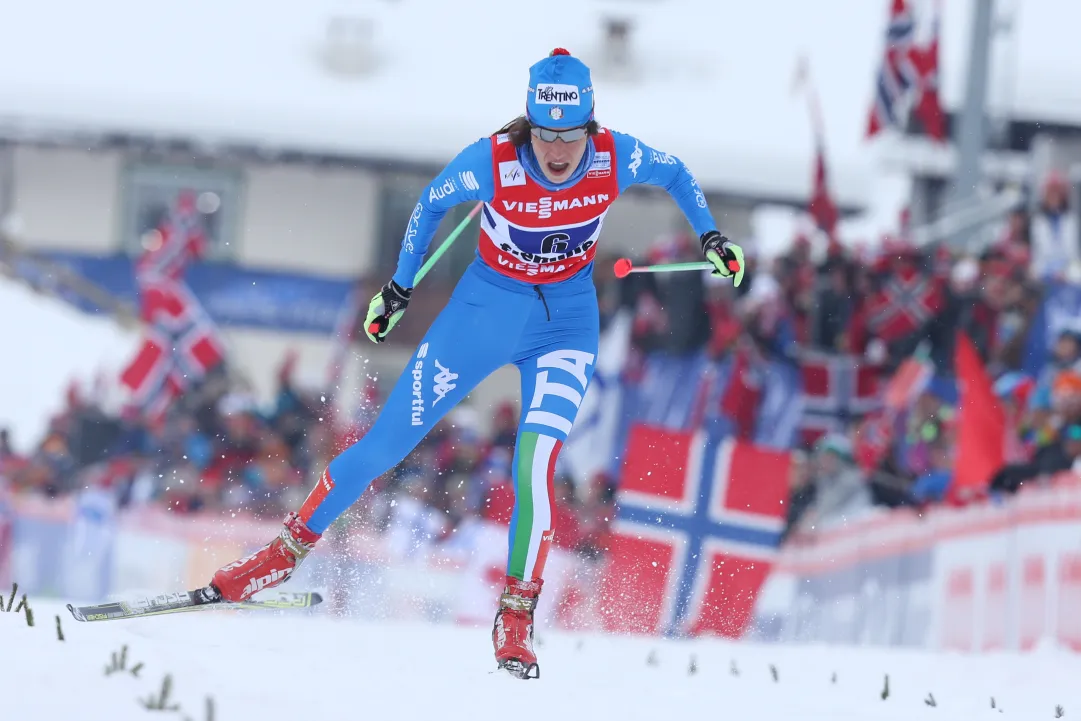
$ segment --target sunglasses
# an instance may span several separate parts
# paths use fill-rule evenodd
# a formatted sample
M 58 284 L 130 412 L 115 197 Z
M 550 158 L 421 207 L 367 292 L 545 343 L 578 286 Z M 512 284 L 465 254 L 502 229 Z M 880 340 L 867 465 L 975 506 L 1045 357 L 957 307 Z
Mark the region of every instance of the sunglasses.
M 588 133 L 587 128 L 584 126 L 563 130 L 556 130 L 542 127 L 535 125 L 531 125 L 530 128 L 532 134 L 545 142 L 553 142 L 558 139 L 568 143 L 577 141 L 586 137 Z

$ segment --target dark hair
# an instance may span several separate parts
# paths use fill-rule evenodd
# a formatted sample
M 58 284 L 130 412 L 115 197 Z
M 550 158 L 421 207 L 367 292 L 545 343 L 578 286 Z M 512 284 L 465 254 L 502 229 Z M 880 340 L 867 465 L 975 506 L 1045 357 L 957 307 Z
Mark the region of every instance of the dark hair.
M 530 142 L 531 125 L 526 116 L 521 115 L 508 123 L 495 133 L 498 134 L 507 134 L 511 143 L 516 147 L 521 147 Z M 599 124 L 595 120 L 591 120 L 586 124 L 587 136 L 593 136 L 598 134 L 600 130 Z

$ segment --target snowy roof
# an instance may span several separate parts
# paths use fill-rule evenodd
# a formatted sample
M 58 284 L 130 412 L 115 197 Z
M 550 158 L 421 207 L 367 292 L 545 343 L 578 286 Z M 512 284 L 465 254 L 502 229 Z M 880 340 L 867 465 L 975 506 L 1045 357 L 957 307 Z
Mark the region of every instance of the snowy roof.
M 821 97 L 833 190 L 844 205 L 863 205 L 876 157 L 862 137 L 890 1 L 696 0 L 547 0 L 541 6 L 495 0 L 337 0 L 241 0 L 168 3 L 122 0 L 74 3 L 69 0 L 35 0 L 6 7 L 0 32 L 0 117 L 30 126 L 170 135 L 366 157 L 444 163 L 466 144 L 495 130 L 523 107 L 528 66 L 557 46 L 565 46 L 594 67 L 598 117 L 604 123 L 684 159 L 706 189 L 804 198 L 810 191 L 814 147 L 805 97 L 791 92 L 797 58 L 806 54 Z M 1081 5 L 1049 0 L 1026 0 L 1017 22 L 1016 66 L 1010 91 L 1002 94 L 1017 115 L 1081 118 L 1081 92 L 1064 74 L 1079 63 L 1069 61 Z M 378 66 L 370 76 L 346 81 L 325 71 L 319 59 L 330 18 L 342 13 L 371 18 Z M 961 96 L 972 0 L 946 0 L 943 27 L 943 96 L 950 106 Z M 608 14 L 634 17 L 631 45 L 643 72 L 635 81 L 619 81 L 600 72 L 601 18 Z

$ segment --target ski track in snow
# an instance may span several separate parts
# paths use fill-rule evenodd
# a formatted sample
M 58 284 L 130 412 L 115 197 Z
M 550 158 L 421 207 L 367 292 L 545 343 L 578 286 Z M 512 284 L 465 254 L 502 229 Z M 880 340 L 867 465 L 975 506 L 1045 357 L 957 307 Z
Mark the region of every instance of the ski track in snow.
M 7 662 L 2 685 L 5 718 L 107 721 L 155 718 L 204 720 L 207 695 L 214 697 L 216 721 L 321 718 L 506 720 L 508 713 L 539 718 L 584 719 L 739 718 L 760 721 L 962 719 L 989 718 L 1052 719 L 1060 703 L 1069 719 L 1081 715 L 1081 656 L 1056 648 L 1041 648 L 1032 653 L 970 656 L 872 648 L 764 645 L 708 639 L 688 641 L 538 631 L 541 679 L 523 682 L 495 672 L 488 629 L 401 623 L 377 624 L 307 612 L 212 612 L 119 621 L 77 623 L 60 603 L 31 600 L 37 625 L 27 628 L 21 614 L 0 614 L 0 632 Z M 148 712 L 137 702 L 160 690 L 165 674 L 172 675 L 175 713 Z M 127 644 L 127 668 L 143 663 L 138 678 L 125 671 L 105 676 L 111 654 Z M 66 641 L 57 641 L 54 615 L 60 614 Z M 885 674 L 889 674 L 889 698 L 880 699 Z M 930 692 L 938 706 L 925 705 Z M 692 655 L 698 671 L 688 673 Z

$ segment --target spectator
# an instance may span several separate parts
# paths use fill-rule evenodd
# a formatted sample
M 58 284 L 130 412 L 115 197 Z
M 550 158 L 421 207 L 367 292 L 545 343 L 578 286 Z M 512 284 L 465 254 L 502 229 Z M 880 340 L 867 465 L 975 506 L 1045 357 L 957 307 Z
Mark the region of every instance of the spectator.
M 816 443 L 811 461 L 812 465 L 813 502 L 805 513 L 802 523 L 818 527 L 824 523 L 847 519 L 871 507 L 871 497 L 863 476 L 855 462 L 852 443 L 844 436 L 837 434 L 827 434 Z
M 992 478 L 991 489 L 996 491 L 1015 492 L 1024 484 L 1066 470 L 1081 471 L 1078 466 L 1081 459 L 1081 424 L 1072 423 L 1063 428 L 1052 441 L 1039 449 L 1035 454 L 1031 462 L 1008 464 Z
M 1070 211 L 1070 186 L 1065 176 L 1057 171 L 1051 171 L 1044 181 L 1040 206 L 1031 223 L 1032 258 L 1033 276 L 1042 281 L 1078 277 L 1081 272 L 1081 242 L 1076 219 Z
M 1005 249 L 1013 247 L 1021 247 L 1028 253 L 1032 252 L 1031 221 L 1030 214 L 1022 203 L 1012 210 L 1006 221 L 1005 227 L 998 243 L 999 247 Z
M 849 330 L 856 312 L 855 292 L 852 269 L 848 262 L 842 257 L 835 255 L 829 258 L 823 268 L 825 278 L 815 306 L 816 312 L 815 330 L 813 334 L 815 346 L 824 350 L 842 353 L 848 352 L 850 345 Z

